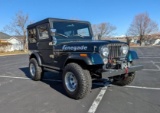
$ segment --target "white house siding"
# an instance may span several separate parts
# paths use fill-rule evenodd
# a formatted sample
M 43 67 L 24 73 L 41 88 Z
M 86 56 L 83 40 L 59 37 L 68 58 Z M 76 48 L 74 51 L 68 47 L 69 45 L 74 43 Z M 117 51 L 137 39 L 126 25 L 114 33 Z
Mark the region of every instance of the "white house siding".
M 159 45 L 160 41 L 160 39 L 156 39 L 153 45 Z
M 6 47 L 2 46 L 4 47 L 0 47 L 0 51 L 5 51 L 5 52 L 9 51 L 22 50 L 23 50 L 23 44 L 20 40 L 15 37 L 12 37 L 6 41 L 12 45 L 4 46 Z
M 23 50 L 23 44 L 20 40 L 15 37 L 10 37 L 12 38 L 8 39 L 8 41 L 11 45 L 10 51 L 21 50 Z

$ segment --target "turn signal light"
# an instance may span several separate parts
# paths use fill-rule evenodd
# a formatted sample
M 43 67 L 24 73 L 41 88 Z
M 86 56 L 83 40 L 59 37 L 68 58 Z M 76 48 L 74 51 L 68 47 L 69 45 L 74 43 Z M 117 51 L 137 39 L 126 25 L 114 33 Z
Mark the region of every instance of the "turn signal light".
M 87 54 L 80 54 L 81 57 L 87 57 Z

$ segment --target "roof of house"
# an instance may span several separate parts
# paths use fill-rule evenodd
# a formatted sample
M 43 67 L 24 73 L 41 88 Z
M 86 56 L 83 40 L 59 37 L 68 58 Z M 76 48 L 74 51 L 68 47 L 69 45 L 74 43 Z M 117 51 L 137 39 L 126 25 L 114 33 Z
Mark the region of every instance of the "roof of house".
M 18 39 L 22 41 L 24 40 L 24 36 L 13 36 L 11 37 L 16 37 Z
M 16 37 L 12 37 L 6 41 L 13 44 L 14 42 L 15 44 L 15 40 L 21 43 L 22 43 L 22 41 Z M 16 41 L 16 43 L 17 43 L 17 42 Z
M 0 39 L 9 39 L 11 36 L 5 33 L 1 32 L 0 33 Z

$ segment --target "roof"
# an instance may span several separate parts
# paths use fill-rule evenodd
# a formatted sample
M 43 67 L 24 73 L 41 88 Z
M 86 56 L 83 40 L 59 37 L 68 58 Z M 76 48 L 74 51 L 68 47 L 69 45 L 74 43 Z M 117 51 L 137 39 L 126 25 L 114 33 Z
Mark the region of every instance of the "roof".
M 11 36 L 5 33 L 1 32 L 0 33 L 0 39 L 9 39 Z
M 53 18 L 47 18 L 45 19 L 32 24 L 28 25 L 27 28 L 34 27 L 40 24 L 46 23 L 54 21 L 67 21 L 70 22 L 68 21 L 72 22 L 70 21 L 75 22 L 88 23 L 90 23 L 88 21 L 74 20 L 67 19 Z
M 24 36 L 13 36 L 15 37 L 21 41 L 22 43 L 24 40 Z
M 16 37 L 12 37 L 6 41 L 13 44 L 16 42 L 13 42 L 14 39 L 21 43 L 22 43 L 22 41 Z
M 22 41 L 18 38 L 13 36 L 14 37 L 11 37 L 7 40 L 9 41 L 13 39 L 15 39 L 19 41 Z

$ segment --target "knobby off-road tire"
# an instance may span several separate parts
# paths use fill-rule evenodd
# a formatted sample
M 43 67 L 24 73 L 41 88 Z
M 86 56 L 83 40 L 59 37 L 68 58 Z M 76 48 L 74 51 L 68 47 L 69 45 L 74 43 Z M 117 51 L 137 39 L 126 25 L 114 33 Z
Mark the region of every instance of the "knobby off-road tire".
M 119 75 L 113 78 L 113 84 L 121 86 L 129 85 L 132 81 L 133 83 L 133 81 L 135 77 L 135 72 L 131 72 L 133 73 L 123 74 L 125 75 Z M 133 61 L 129 63 L 131 63 L 131 67 L 132 66 L 134 65 Z M 115 79 L 114 80 L 114 78 L 115 78 Z M 117 80 L 117 78 L 118 78 L 118 79 Z
M 113 84 L 121 86 L 129 85 L 134 79 L 135 77 L 135 72 L 131 73 L 126 74 L 128 75 L 123 75 L 122 77 L 122 74 L 120 78 L 119 76 L 119 80 L 113 80 Z
M 62 75 L 63 85 L 66 92 L 68 96 L 74 99 L 81 99 L 87 95 L 87 93 L 91 91 L 91 85 L 92 85 L 90 72 L 88 70 L 82 69 L 83 68 L 79 65 L 75 63 L 70 63 L 66 65 Z M 71 86 L 73 85 L 73 87 Z M 73 84 L 72 83 L 73 81 Z
M 36 81 L 42 80 L 41 79 L 41 78 L 43 74 L 42 68 L 39 66 L 37 60 L 35 58 L 31 58 L 33 59 L 30 59 L 29 68 L 30 74 L 32 79 Z

